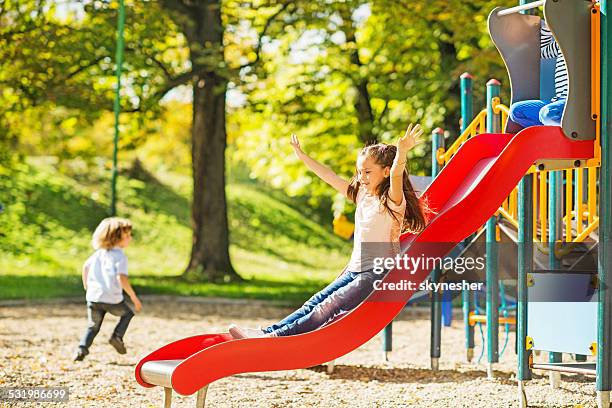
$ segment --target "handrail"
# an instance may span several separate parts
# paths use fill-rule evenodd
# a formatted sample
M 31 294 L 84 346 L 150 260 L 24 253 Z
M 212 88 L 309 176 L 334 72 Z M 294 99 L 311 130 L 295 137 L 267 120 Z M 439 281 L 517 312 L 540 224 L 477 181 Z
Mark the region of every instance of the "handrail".
M 526 4 L 513 7 L 501 10 L 496 14 L 499 16 L 509 15 L 512 14 L 517 13 L 521 11 L 529 10 L 535 8 L 543 6 L 545 4 L 545 0 L 541 0 L 539 1 L 531 2 Z
M 562 219 L 564 230 L 562 241 L 558 241 L 559 244 L 579 243 L 585 241 L 593 231 L 597 230 L 599 223 L 599 218 L 597 213 L 598 199 L 596 187 L 597 183 L 597 167 L 589 167 L 587 177 L 582 174 L 584 168 L 557 170 L 565 185 L 563 197 L 561 205 L 564 209 Z M 533 235 L 534 241 L 544 243 L 549 242 L 553 236 L 548 229 L 548 220 L 551 215 L 547 204 L 548 186 L 549 182 L 548 178 L 549 172 L 535 170 L 537 175 L 534 179 L 534 192 L 538 192 L 534 198 L 534 212 L 535 218 Z M 497 212 L 501 218 L 507 221 L 514 226 L 518 227 L 517 213 L 518 209 L 516 200 L 512 198 L 518 193 L 516 187 Z M 562 256 L 565 252 L 558 248 L 554 251 L 558 257 Z
M 562 202 L 558 204 L 564 208 L 562 222 L 564 231 L 562 239 L 565 243 L 574 243 L 583 242 L 598 227 L 599 221 L 597 210 L 598 206 L 597 187 L 597 169 L 599 165 L 599 157 L 585 161 L 578 169 L 573 167 L 557 170 L 565 185 Z M 535 196 L 533 204 L 535 220 L 533 224 L 533 233 L 534 241 L 545 243 L 552 239 L 553 235 L 548 229 L 549 211 L 548 204 L 549 170 L 539 170 L 534 164 L 527 173 L 537 174 L 533 179 Z M 449 161 L 463 144 L 470 138 L 484 132 L 487 116 L 487 110 L 483 109 L 474 118 L 464 131 L 446 151 L 441 147 L 435 154 L 439 164 L 443 165 Z M 517 197 L 518 189 L 515 188 L 500 207 L 496 214 L 518 229 L 518 202 Z M 492 101 L 493 113 L 501 116 L 501 124 L 504 131 L 509 115 L 509 107 L 502 104 L 499 97 L 494 97 Z M 555 253 L 558 258 L 563 255 L 565 251 L 561 249 L 556 249 Z M 599 120 L 598 109 L 594 109 L 594 119 Z M 586 178 L 582 173 L 584 168 L 587 172 Z
M 469 138 L 485 131 L 485 122 L 487 114 L 487 110 L 483 108 L 476 116 L 463 132 L 447 150 L 440 148 L 436 153 L 437 162 L 442 165 L 448 162 L 457 151 L 462 144 L 466 142 Z

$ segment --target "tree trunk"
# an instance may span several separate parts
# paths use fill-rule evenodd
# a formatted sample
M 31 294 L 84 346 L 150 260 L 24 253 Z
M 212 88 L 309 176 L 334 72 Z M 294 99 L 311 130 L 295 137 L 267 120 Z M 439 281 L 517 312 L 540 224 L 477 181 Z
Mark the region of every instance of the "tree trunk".
M 351 17 L 352 10 L 347 7 L 342 9 L 341 13 L 343 20 L 343 29 L 347 43 L 354 45 L 350 55 L 350 62 L 357 68 L 353 70 L 357 73 L 357 78 L 353 78 L 356 95 L 354 105 L 358 121 L 358 136 L 360 141 L 365 145 L 374 144 L 378 142 L 377 137 L 373 134 L 374 118 L 370 101 L 370 97 L 368 89 L 368 79 L 360 76 L 360 69 L 363 65 L 360 59 L 357 44 L 354 23 Z
M 357 114 L 359 126 L 359 138 L 364 145 L 374 144 L 378 142 L 377 138 L 373 132 L 373 126 L 374 120 L 370 102 L 370 96 L 367 87 L 369 82 L 365 79 L 361 79 L 356 85 L 357 94 L 355 103 L 355 107 Z M 361 65 L 357 55 L 355 59 L 358 61 L 358 65 Z M 353 54 L 357 54 L 356 50 Z
M 190 48 L 190 58 L 193 69 L 197 74 L 193 79 L 192 153 L 193 187 L 192 220 L 193 238 L 190 262 L 183 276 L 191 281 L 222 282 L 242 280 L 233 268 L 229 257 L 229 235 L 225 186 L 226 112 L 226 96 L 228 80 L 221 71 L 224 62 L 223 43 L 224 28 L 222 23 L 220 1 L 191 3 L 189 7 L 189 22 L 183 25 Z
M 232 266 L 229 255 L 229 237 L 225 188 L 225 160 L 226 134 L 225 99 L 227 87 L 227 81 L 213 72 L 196 79 L 193 90 L 192 154 L 193 170 L 193 201 L 192 208 L 193 240 L 191 258 L 185 274 L 190 280 L 205 281 L 228 281 L 240 279 Z

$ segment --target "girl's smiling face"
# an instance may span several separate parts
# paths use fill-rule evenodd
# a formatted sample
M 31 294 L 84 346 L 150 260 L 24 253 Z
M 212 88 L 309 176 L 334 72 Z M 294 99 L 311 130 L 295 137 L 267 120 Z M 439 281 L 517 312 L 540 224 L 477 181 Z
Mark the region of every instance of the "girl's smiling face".
M 375 195 L 378 186 L 385 178 L 389 177 L 390 169 L 389 167 L 383 167 L 375 162 L 374 158 L 360 155 L 357 160 L 357 173 L 360 184 L 364 186 L 369 193 Z

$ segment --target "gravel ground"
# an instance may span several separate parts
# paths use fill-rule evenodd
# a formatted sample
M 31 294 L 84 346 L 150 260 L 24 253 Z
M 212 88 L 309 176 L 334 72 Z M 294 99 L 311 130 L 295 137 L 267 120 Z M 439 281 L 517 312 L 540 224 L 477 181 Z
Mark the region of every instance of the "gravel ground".
M 117 318 L 108 315 L 85 361 L 76 364 L 71 358 L 86 323 L 86 310 L 83 305 L 50 303 L 46 304 L 0 306 L 0 386 L 68 386 L 70 391 L 69 403 L 44 406 L 93 407 L 162 407 L 163 393 L 161 388 L 144 389 L 135 382 L 133 370 L 140 357 L 162 345 L 182 337 L 222 330 L 231 322 L 253 326 L 271 322 L 284 316 L 290 309 L 259 302 L 201 302 L 176 298 L 154 299 L 145 297 L 143 312 L 134 318 L 125 339 L 129 354 L 119 356 L 107 342 Z M 220 380 L 209 387 L 207 406 L 214 407 L 495 407 L 516 406 L 517 387 L 514 377 L 516 362 L 513 332 L 510 338 L 507 351 L 495 367 L 495 380 L 487 380 L 485 364 L 466 363 L 462 322 L 457 320 L 442 332 L 442 355 L 439 372 L 429 371 L 429 321 L 426 315 L 406 311 L 394 323 L 394 349 L 388 362 L 382 362 L 381 341 L 379 336 L 348 355 L 337 360 L 334 374 L 328 375 L 324 367 L 290 371 L 243 374 Z M 591 378 L 574 375 L 562 376 L 563 381 L 560 388 L 553 390 L 548 384 L 548 373 L 538 371 L 527 385 L 527 399 L 531 407 L 596 407 L 594 382 Z M 173 407 L 194 407 L 195 396 L 174 396 Z M 476 330 L 476 358 L 480 352 L 481 340 Z M 499 339 L 502 344 L 506 335 L 502 332 Z M 19 403 L 20 407 L 34 404 Z

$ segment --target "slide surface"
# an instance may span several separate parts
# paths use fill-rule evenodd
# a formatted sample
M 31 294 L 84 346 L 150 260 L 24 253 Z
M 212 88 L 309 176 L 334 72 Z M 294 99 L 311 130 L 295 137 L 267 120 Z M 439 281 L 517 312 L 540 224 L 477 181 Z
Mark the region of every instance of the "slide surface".
M 401 237 L 403 253 L 411 257 L 428 257 L 445 256 L 455 245 L 478 229 L 493 214 L 535 161 L 543 159 L 587 159 L 593 156 L 594 141 L 572 141 L 563 134 L 560 127 L 537 126 L 528 128 L 516 134 L 484 134 L 476 136 L 465 143 L 424 193 L 422 197 L 432 211 L 426 229 L 416 235 L 406 234 Z M 160 360 L 182 360 L 172 372 L 171 382 L 174 390 L 187 396 L 216 380 L 239 373 L 297 369 L 309 367 L 328 362 L 348 353 L 366 342 L 382 330 L 402 309 L 415 291 L 409 290 L 386 290 L 375 292 L 359 306 L 341 318 L 313 332 L 295 336 L 233 340 L 227 333 L 194 336 L 171 343 L 153 352 L 141 360 L 135 370 L 136 379 L 143 386 L 152 387 L 141 378 L 140 369 L 145 362 Z M 392 269 L 384 278 L 384 283 L 394 283 L 409 280 L 417 285 L 429 276 L 430 270 L 418 268 L 413 270 Z

